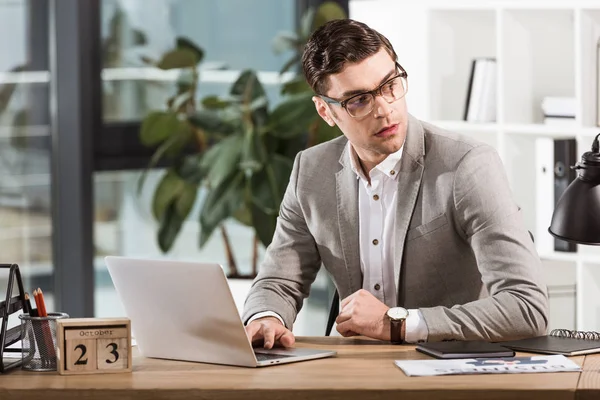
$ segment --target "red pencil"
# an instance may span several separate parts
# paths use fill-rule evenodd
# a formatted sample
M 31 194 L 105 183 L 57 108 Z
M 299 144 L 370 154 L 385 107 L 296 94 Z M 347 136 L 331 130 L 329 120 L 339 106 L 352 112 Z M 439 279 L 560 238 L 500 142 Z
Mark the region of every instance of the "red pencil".
M 39 314 L 40 317 L 46 317 L 48 316 L 46 307 L 42 290 L 39 288 L 37 289 L 39 300 L 40 302 L 38 306 Z

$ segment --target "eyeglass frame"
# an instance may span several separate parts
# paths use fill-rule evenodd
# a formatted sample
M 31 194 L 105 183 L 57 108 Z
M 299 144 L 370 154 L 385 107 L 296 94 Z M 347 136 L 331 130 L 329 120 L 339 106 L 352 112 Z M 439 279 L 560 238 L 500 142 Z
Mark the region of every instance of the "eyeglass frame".
M 384 96 L 381 92 L 382 88 L 391 81 L 398 78 L 405 78 L 407 82 L 408 75 L 405 69 L 397 62 L 395 62 L 396 69 L 399 69 L 399 73 L 393 77 L 387 80 L 373 90 L 359 93 L 353 95 L 343 100 L 337 100 L 324 95 L 319 94 L 318 96 L 328 104 L 335 104 L 340 106 L 345 109 L 348 114 L 353 118 L 361 118 L 366 116 L 370 114 L 375 108 L 375 106 L 366 114 L 362 116 L 358 117 L 353 116 L 347 109 L 347 105 L 348 101 L 356 97 L 365 95 L 366 94 L 370 94 L 373 98 L 375 100 L 377 96 Z M 407 94 L 408 90 L 406 90 L 402 96 L 392 102 L 399 100 Z M 389 101 L 388 104 L 392 104 Z

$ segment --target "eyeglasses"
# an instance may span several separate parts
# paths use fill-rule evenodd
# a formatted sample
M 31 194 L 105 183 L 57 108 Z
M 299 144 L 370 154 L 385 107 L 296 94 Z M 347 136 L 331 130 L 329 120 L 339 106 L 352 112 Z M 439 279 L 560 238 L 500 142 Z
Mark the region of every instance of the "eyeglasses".
M 361 93 L 352 96 L 344 100 L 337 100 L 323 95 L 319 95 L 326 103 L 339 105 L 345 109 L 352 118 L 361 118 L 371 113 L 375 106 L 375 97 L 378 95 L 382 96 L 386 102 L 390 104 L 400 99 L 405 96 L 408 90 L 407 73 L 401 65 L 396 62 L 396 67 L 399 71 L 398 75 L 393 77 L 382 84 L 374 90 Z

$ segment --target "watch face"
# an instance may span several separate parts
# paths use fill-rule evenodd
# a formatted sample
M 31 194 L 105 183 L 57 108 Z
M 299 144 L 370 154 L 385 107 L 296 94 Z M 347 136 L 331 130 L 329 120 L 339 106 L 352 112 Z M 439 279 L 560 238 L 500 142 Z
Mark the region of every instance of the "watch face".
M 393 307 L 388 310 L 387 315 L 392 319 L 397 320 L 402 319 L 406 319 L 408 316 L 408 312 L 409 311 L 404 308 L 400 307 Z

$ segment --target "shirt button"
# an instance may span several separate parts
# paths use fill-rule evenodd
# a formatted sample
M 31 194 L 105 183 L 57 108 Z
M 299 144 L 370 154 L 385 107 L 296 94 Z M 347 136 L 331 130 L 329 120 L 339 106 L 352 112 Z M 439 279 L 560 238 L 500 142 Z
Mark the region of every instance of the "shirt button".
M 372 241 L 373 245 L 378 245 L 378 243 L 379 243 L 377 239 L 375 239 Z
M 391 175 L 395 175 L 395 170 L 391 170 L 390 173 Z
M 374 289 L 378 291 L 379 289 L 380 291 L 380 285 L 379 284 L 375 284 L 374 287 Z
M 373 194 L 373 198 L 375 201 L 379 200 L 379 197 L 376 193 L 374 196 Z

